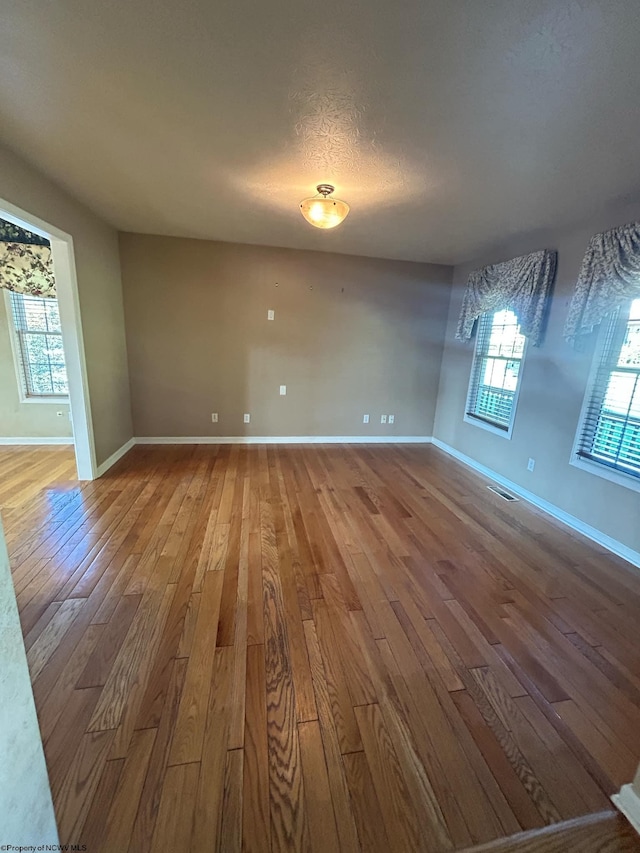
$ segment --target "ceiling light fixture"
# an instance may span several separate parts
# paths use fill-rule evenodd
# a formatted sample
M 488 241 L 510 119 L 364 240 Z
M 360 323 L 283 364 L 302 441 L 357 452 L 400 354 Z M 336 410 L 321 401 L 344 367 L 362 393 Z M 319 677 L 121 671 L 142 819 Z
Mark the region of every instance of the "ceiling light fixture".
M 338 226 L 348 215 L 350 208 L 347 203 L 336 198 L 329 198 L 336 188 L 328 184 L 319 184 L 317 188 L 318 195 L 304 200 L 300 203 L 300 209 L 303 216 L 311 225 L 324 229 L 329 229 Z

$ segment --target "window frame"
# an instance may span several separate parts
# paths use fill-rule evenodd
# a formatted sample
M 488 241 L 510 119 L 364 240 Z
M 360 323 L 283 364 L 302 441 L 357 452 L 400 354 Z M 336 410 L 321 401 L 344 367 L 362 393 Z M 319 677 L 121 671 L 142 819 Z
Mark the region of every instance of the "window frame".
M 524 366 L 528 345 L 528 338 L 524 336 L 524 342 L 519 371 L 511 409 L 509 425 L 505 427 L 473 414 L 468 411 L 470 399 L 472 394 L 477 361 L 479 356 L 478 349 L 481 337 L 481 324 L 484 317 L 488 315 L 493 316 L 503 310 L 510 310 L 514 313 L 511 308 L 497 309 L 491 312 L 485 312 L 476 320 L 475 329 L 475 341 L 467 392 L 465 399 L 463 421 L 511 441 L 515 420 L 516 412 L 520 394 Z
M 588 378 L 572 447 L 570 461 L 572 466 L 634 491 L 640 492 L 640 474 L 634 474 L 619 470 L 601 462 L 580 455 L 584 426 L 592 401 L 601 367 L 606 353 L 608 341 L 616 338 L 623 340 L 622 334 L 629 320 L 629 312 L 632 299 L 622 309 L 618 309 L 613 316 L 607 317 L 600 323 Z M 610 365 L 609 374 L 615 369 L 615 365 Z
M 25 404 L 69 404 L 69 394 L 48 395 L 29 394 L 27 379 L 25 375 L 18 330 L 16 325 L 14 312 L 11 297 L 11 291 L 3 288 L 5 304 L 14 369 L 16 378 L 20 403 Z M 61 341 L 63 335 L 60 333 Z

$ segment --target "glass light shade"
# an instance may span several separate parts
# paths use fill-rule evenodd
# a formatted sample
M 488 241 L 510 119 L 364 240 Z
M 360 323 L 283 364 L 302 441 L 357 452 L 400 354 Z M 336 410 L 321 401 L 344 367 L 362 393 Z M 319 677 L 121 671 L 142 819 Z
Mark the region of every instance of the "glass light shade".
M 311 225 L 324 229 L 329 229 L 338 226 L 348 215 L 350 208 L 346 202 L 329 197 L 329 193 L 324 188 L 320 195 L 303 200 L 300 204 L 300 209 L 303 216 Z M 330 192 L 334 191 L 331 186 Z

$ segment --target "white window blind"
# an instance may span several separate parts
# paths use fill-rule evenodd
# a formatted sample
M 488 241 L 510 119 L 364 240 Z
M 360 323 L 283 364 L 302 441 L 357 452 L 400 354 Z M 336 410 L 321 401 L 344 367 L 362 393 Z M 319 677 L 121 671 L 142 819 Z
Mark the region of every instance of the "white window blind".
M 640 477 L 640 299 L 635 299 L 624 310 L 620 310 L 610 319 L 602 349 L 599 363 L 590 387 L 579 430 L 577 449 L 578 456 L 604 465 L 624 473 Z
M 10 297 L 16 343 L 16 351 L 25 397 L 68 397 L 68 386 L 58 306 L 56 298 L 43 298 L 11 292 Z
M 478 321 L 477 339 L 467 401 L 466 417 L 486 422 L 508 433 L 512 425 L 526 339 L 521 333 L 516 315 L 510 309 L 483 314 Z

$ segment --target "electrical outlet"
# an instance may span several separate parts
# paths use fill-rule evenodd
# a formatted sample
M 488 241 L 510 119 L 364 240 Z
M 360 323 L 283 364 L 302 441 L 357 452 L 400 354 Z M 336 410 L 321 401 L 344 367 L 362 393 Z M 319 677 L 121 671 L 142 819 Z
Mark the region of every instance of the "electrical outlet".
M 388 417 L 388 422 L 389 424 L 393 424 L 395 420 L 395 416 L 392 414 L 391 413 Z
M 250 423 L 250 417 L 251 417 L 249 413 L 245 413 L 244 416 L 244 423 L 246 424 Z
M 287 388 L 286 385 L 280 385 L 280 390 L 279 392 L 281 396 L 285 396 L 287 392 Z
M 380 423 L 382 424 L 386 424 L 387 422 L 387 416 L 385 415 L 381 415 Z
M 364 414 L 363 417 L 363 423 L 368 425 L 370 417 L 369 414 Z
M 529 472 L 533 472 L 535 467 L 535 461 L 532 457 L 528 459 L 527 469 Z
M 212 413 L 211 415 L 211 419 L 213 423 L 218 423 L 218 413 Z
M 267 319 L 271 321 L 275 320 L 275 312 L 273 309 L 269 309 L 267 313 Z

